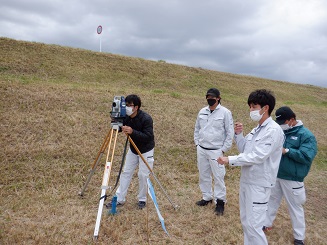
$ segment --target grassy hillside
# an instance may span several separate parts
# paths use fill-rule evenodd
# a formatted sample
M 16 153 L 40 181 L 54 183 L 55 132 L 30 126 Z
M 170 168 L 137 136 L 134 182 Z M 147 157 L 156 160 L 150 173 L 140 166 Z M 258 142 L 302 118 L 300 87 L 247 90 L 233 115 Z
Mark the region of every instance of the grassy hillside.
M 249 118 L 247 97 L 254 89 L 265 88 L 274 91 L 277 99 L 277 106 L 290 105 L 302 121 L 317 136 L 319 151 L 309 175 L 305 180 L 307 193 L 306 211 L 307 231 L 307 244 L 326 244 L 327 209 L 327 145 L 325 124 L 327 120 L 327 89 L 318 87 L 237 75 L 141 59 L 44 44 L 18 41 L 0 37 L 0 244 L 92 244 L 105 160 L 104 156 L 82 199 L 78 193 L 85 182 L 93 162 L 110 127 L 110 113 L 113 96 L 137 93 L 142 99 L 142 109 L 153 116 L 156 142 L 154 172 L 173 201 L 181 207 L 175 211 L 154 181 L 153 183 L 170 238 L 162 230 L 154 207 L 149 201 L 147 209 L 138 210 L 136 206 L 138 185 L 136 173 L 129 190 L 127 203 L 116 216 L 110 216 L 104 210 L 100 230 L 98 244 L 207 244 L 243 244 L 243 234 L 239 216 L 238 193 L 240 169 L 227 167 L 226 180 L 228 202 L 224 216 L 220 217 L 213 214 L 214 206 L 198 207 L 194 203 L 201 198 L 198 182 L 198 174 L 193 136 L 194 124 L 198 111 L 206 105 L 205 92 L 209 87 L 217 87 L 221 92 L 223 105 L 231 110 L 235 121 L 243 122 L 247 134 L 255 125 Z M 284 202 L 272 230 L 268 235 L 269 244 L 291 244 L 293 240 L 290 219 Z M 119 134 L 109 185 L 114 186 L 126 137 Z M 238 154 L 235 145 L 227 155 Z

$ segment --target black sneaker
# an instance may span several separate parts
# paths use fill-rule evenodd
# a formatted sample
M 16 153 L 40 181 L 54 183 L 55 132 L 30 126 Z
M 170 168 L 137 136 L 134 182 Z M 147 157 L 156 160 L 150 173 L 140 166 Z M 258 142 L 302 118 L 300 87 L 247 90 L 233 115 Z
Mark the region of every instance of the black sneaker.
M 112 206 L 112 201 L 110 201 L 105 205 L 107 209 L 110 209 Z M 116 205 L 117 207 L 121 207 L 125 204 L 123 203 L 117 202 Z
M 295 239 L 294 241 L 294 245 L 304 245 L 304 244 L 303 240 L 299 240 Z
M 215 209 L 215 213 L 220 216 L 222 216 L 224 212 L 224 204 L 225 204 L 223 200 L 217 199 L 216 207 Z
M 139 209 L 144 209 L 142 208 L 146 207 L 146 202 L 142 201 L 139 201 L 138 204 Z
M 203 199 L 201 200 L 196 202 L 196 205 L 201 206 L 205 206 L 209 204 L 207 203 L 212 203 L 212 200 L 207 201 Z

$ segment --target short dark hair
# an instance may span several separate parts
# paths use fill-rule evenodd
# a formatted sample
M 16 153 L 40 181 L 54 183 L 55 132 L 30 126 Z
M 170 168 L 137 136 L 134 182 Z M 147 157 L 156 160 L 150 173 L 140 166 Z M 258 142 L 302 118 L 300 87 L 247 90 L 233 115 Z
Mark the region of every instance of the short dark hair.
M 142 108 L 141 107 L 141 100 L 139 96 L 134 94 L 130 94 L 132 95 L 128 95 L 125 99 L 125 102 L 129 104 L 134 104 L 134 106 L 138 106 L 138 109 Z
M 260 90 L 256 90 L 251 93 L 248 98 L 248 103 L 249 107 L 251 104 L 257 105 L 258 104 L 262 107 L 266 105 L 270 106 L 269 107 L 268 113 L 270 116 L 275 106 L 275 97 L 273 93 L 273 92 L 263 89 L 258 89 Z

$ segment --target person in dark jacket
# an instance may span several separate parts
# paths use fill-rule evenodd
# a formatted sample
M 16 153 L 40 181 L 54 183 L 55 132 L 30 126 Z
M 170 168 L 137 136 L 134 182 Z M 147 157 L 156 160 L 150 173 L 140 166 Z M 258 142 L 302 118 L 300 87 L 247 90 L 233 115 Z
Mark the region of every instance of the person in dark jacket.
M 132 94 L 125 97 L 126 105 L 126 113 L 127 117 L 124 119 L 121 131 L 129 135 L 150 167 L 153 168 L 154 156 L 154 149 L 155 145 L 153 127 L 153 121 L 150 115 L 140 109 L 141 107 L 141 99 L 136 94 Z M 122 206 L 126 201 L 127 192 L 135 169 L 138 166 L 139 191 L 138 196 L 138 206 L 141 210 L 146 206 L 147 186 L 147 181 L 150 171 L 131 143 L 130 147 L 126 155 L 126 161 L 120 179 L 120 184 L 116 192 L 117 198 L 117 206 Z M 108 203 L 107 206 L 110 207 L 112 203 Z
M 277 176 L 276 184 L 272 190 L 268 205 L 268 211 L 263 229 L 265 231 L 270 230 L 283 197 L 285 198 L 290 215 L 293 228 L 294 244 L 297 245 L 303 245 L 305 237 L 305 219 L 303 205 L 306 199 L 305 188 L 303 182 L 309 171 L 314 158 L 317 153 L 317 144 L 315 136 L 308 129 L 304 127 L 302 121 L 296 119 L 295 113 L 288 106 L 283 106 L 276 111 L 276 122 L 281 126 L 284 131 L 285 136 L 285 140 L 282 152 L 282 156 Z

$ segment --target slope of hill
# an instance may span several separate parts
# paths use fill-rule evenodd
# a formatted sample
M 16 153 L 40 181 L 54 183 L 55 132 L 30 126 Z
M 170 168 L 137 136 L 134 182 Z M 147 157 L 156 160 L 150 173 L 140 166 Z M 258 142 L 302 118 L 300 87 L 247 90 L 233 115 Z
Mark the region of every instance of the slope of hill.
M 91 244 L 92 240 L 101 186 L 105 155 L 90 182 L 83 199 L 77 195 L 85 181 L 93 162 L 110 127 L 109 113 L 114 95 L 139 94 L 142 99 L 142 109 L 153 116 L 156 142 L 154 172 L 173 201 L 181 207 L 175 211 L 154 182 L 159 205 L 170 237 L 166 236 L 159 223 L 154 206 L 149 202 L 148 209 L 140 210 L 136 208 L 138 183 L 136 174 L 129 189 L 127 204 L 114 217 L 103 213 L 98 244 L 142 244 L 148 242 L 152 244 L 242 244 L 243 236 L 239 215 L 238 199 L 239 169 L 227 167 L 226 181 L 228 200 L 225 216 L 221 217 L 214 216 L 212 205 L 201 209 L 194 204 L 201 196 L 198 186 L 198 175 L 193 137 L 194 124 L 198 111 L 206 104 L 205 93 L 208 88 L 217 87 L 221 92 L 223 105 L 231 110 L 235 121 L 243 121 L 246 133 L 256 125 L 249 118 L 247 96 L 255 89 L 264 88 L 274 91 L 277 101 L 277 106 L 290 105 L 307 127 L 317 136 L 319 151 L 306 182 L 307 196 L 306 210 L 307 224 L 307 244 L 325 244 L 327 220 L 327 141 L 324 134 L 327 117 L 327 89 L 318 87 L 232 74 L 141 59 L 65 47 L 0 38 L 0 146 L 0 244 Z M 291 224 L 284 202 L 276 219 L 274 229 L 267 235 L 270 244 L 292 244 Z M 121 134 L 118 139 L 110 182 L 112 187 L 117 176 L 125 139 Z M 228 154 L 238 154 L 235 145 Z

